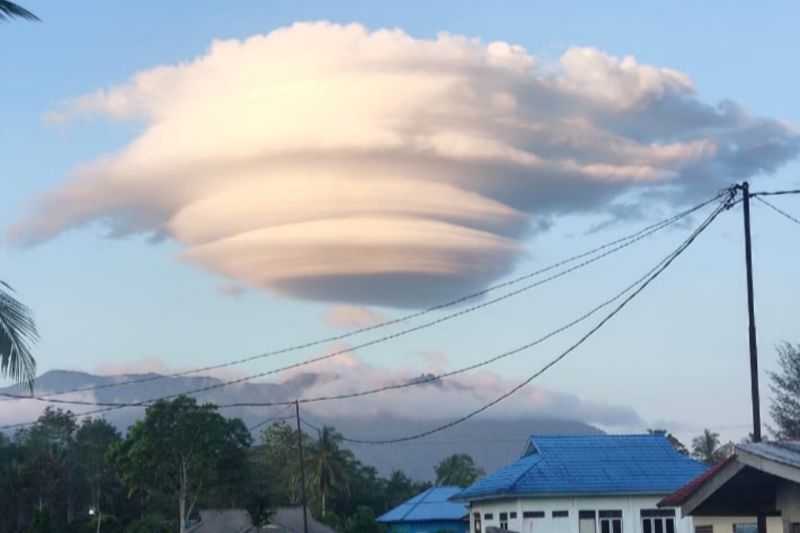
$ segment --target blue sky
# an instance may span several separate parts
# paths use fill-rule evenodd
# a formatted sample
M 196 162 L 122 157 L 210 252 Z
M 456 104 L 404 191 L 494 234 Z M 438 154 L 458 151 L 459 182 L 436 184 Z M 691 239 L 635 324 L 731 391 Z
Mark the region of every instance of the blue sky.
M 308 19 L 362 24 L 371 30 L 397 27 L 416 39 L 433 38 L 440 32 L 517 44 L 544 61 L 556 61 L 569 46 L 589 46 L 615 56 L 634 55 L 639 63 L 674 69 L 690 77 L 703 103 L 732 99 L 754 114 L 800 125 L 800 107 L 795 94 L 800 79 L 791 45 L 800 8 L 793 1 L 750 4 L 675 2 L 656 10 L 638 2 L 582 3 L 568 8 L 544 2 L 469 3 L 409 2 L 380 5 L 369 2 L 172 2 L 165 4 L 101 3 L 79 7 L 30 0 L 24 4 L 44 20 L 40 25 L 17 21 L 0 26 L 0 44 L 10 52 L 0 64 L 3 116 L 0 143 L 4 164 L 0 224 L 4 229 L 19 221 L 37 196 L 62 184 L 76 166 L 122 149 L 146 127 L 141 120 L 123 122 L 84 116 L 55 126 L 42 118 L 71 99 L 126 82 L 135 72 L 188 61 L 205 53 L 214 39 L 242 39 Z M 219 290 L 228 283 L 218 275 L 178 258 L 184 246 L 172 240 L 152 245 L 144 235 L 109 239 L 103 222 L 96 222 L 29 248 L 1 247 L 2 276 L 34 310 L 43 338 L 36 348 L 40 369 L 71 368 L 90 370 L 154 358 L 174 369 L 202 366 L 333 333 L 323 318 L 332 305 L 254 289 L 234 298 Z M 727 212 L 673 268 L 601 334 L 541 379 L 540 386 L 597 403 L 633 407 L 647 424 L 668 424 L 686 436 L 707 425 L 732 438 L 745 433 L 750 416 L 740 212 Z M 668 232 L 585 272 L 458 321 L 358 354 L 376 367 L 425 369 L 424 352 L 444 352 L 451 366 L 459 366 L 520 344 L 578 314 L 646 269 L 682 238 L 682 232 Z M 757 309 L 762 370 L 774 369 L 774 345 L 783 340 L 800 340 L 793 314 L 797 267 L 791 263 L 800 228 L 756 204 L 754 210 Z M 514 263 L 514 273 L 522 273 L 636 229 L 646 221 L 624 222 L 596 234 L 584 234 L 603 214 L 553 216 L 551 229 L 521 240 L 527 255 Z M 512 381 L 529 374 L 575 334 L 498 365 L 496 371 Z M 781 167 L 775 175 L 754 177 L 754 188 L 782 188 L 800 185 L 800 165 L 795 161 Z M 799 215 L 800 202 L 787 197 L 774 202 Z M 248 365 L 246 373 L 271 368 L 271 361 Z M 390 317 L 401 312 L 387 307 L 379 311 Z M 769 397 L 764 376 L 761 389 Z

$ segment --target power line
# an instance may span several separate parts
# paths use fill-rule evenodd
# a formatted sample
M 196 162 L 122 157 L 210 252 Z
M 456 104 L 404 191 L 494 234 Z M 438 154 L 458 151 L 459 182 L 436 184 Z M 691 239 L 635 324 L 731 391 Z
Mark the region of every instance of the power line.
M 58 399 L 48 396 L 34 396 L 0 393 L 0 395 L 14 399 L 30 399 L 53 404 L 107 407 L 87 414 L 103 413 L 115 409 L 130 407 L 142 407 L 159 400 L 169 399 L 185 394 L 197 394 L 213 390 L 294 369 L 335 357 L 342 354 L 372 346 L 430 327 L 499 302 L 548 282 L 552 281 L 619 251 L 673 224 L 711 202 L 707 201 L 697 206 L 648 229 L 644 232 L 638 232 L 637 236 L 569 268 L 510 292 L 434 320 L 353 346 L 333 351 L 320 356 L 255 374 L 161 397 L 134 402 L 105 402 Z M 545 337 L 521 349 L 496 357 L 503 358 L 531 347 L 576 324 L 611 302 L 609 301 L 576 321 L 549 334 Z M 271 402 L 269 405 L 288 405 L 294 402 Z M 240 406 L 267 406 L 269 403 L 253 404 Z M 370 391 L 349 396 L 350 397 L 375 393 Z M 302 403 L 321 400 L 307 400 Z M 470 369 L 453 372 L 459 373 Z
M 749 194 L 751 197 L 770 196 L 791 195 L 800 194 L 800 189 L 795 189 L 793 190 L 766 191 L 761 191 Z
M 225 382 L 221 382 L 210 386 L 191 391 L 186 391 L 181 393 L 169 395 L 159 398 L 128 403 L 96 402 L 87 402 L 76 400 L 64 400 L 50 399 L 43 397 L 19 397 L 11 396 L 20 399 L 34 399 L 50 403 L 54 403 L 74 405 L 105 406 L 104 408 L 81 413 L 72 414 L 76 417 L 87 416 L 103 413 L 127 407 L 144 407 L 156 401 L 172 398 L 185 394 L 189 394 L 207 391 L 252 379 L 275 373 L 292 368 L 295 368 L 337 355 L 344 352 L 359 348 L 357 347 L 351 348 L 323 356 L 284 367 L 261 373 L 254 376 L 249 376 Z M 362 396 L 396 388 L 417 385 L 443 378 L 444 377 L 467 371 L 519 352 L 543 341 L 561 331 L 583 320 L 598 310 L 614 301 L 630 290 L 634 286 L 630 286 L 609 301 L 602 304 L 582 317 L 552 333 L 524 347 L 510 351 L 495 357 L 490 360 L 444 374 L 440 376 L 408 383 L 380 388 L 375 390 L 363 391 L 346 395 L 341 395 L 341 397 L 351 397 Z M 635 296 L 639 292 L 653 279 L 652 275 L 658 275 L 675 258 L 673 257 L 668 260 L 662 260 L 661 267 L 651 274 L 651 277 L 646 281 L 644 285 L 635 291 L 631 296 Z M 0 429 L 7 429 L 26 426 L 36 422 L 22 423 L 0 426 Z M 294 403 L 296 402 L 268 402 L 256 404 L 259 406 L 276 405 L 285 405 Z M 322 398 L 301 400 L 305 403 L 312 401 L 320 401 L 334 399 L 340 399 L 340 397 L 326 397 Z M 228 404 L 220 407 L 234 407 L 247 406 L 242 404 Z M 606 321 L 622 308 L 618 307 L 614 312 L 605 319 Z M 715 218 L 721 209 L 719 206 L 712 214 Z M 670 224 L 676 222 L 679 218 L 672 217 Z M 696 207 L 699 208 L 710 203 L 708 201 Z M 730 201 L 727 201 L 724 207 L 730 207 Z M 619 249 L 631 243 L 626 243 L 615 249 Z M 392 338 L 404 332 L 402 332 L 385 338 Z M 623 302 L 623 306 L 632 298 L 630 297 Z M 378 339 L 375 341 L 371 341 L 372 344 L 383 339 Z M 655 227 L 650 231 L 658 231 Z M 558 276 L 563 275 L 563 272 L 555 275 Z M 723 195 L 721 194 L 715 198 L 718 199 Z M 642 238 L 647 235 L 644 234 L 639 236 Z M 605 254 L 613 253 L 613 251 L 609 251 Z M 693 213 L 697 208 L 692 208 Z M 484 305 L 480 303 L 478 307 Z M 691 237 L 691 241 L 695 240 Z
M 151 376 L 70 389 L 36 397 L 29 395 L 0 394 L 6 397 L 5 401 L 46 398 L 72 393 L 98 390 L 173 378 L 235 366 L 256 360 L 292 352 L 342 340 L 374 330 L 395 325 L 484 296 L 497 290 L 517 284 L 565 265 L 606 250 L 604 253 L 576 265 L 557 275 L 551 276 L 537 283 L 528 285 L 499 297 L 428 323 L 422 327 L 411 328 L 398 334 L 381 338 L 387 340 L 431 326 L 488 306 L 514 296 L 586 266 L 678 222 L 722 197 L 723 192 L 716 196 L 666 219 L 645 227 L 635 232 L 537 270 L 466 295 L 450 301 L 399 317 L 339 334 L 306 342 L 219 364 L 196 368 L 171 374 Z M 384 341 L 365 343 L 362 348 Z
M 448 429 L 464 422 L 487 410 L 513 395 L 562 360 L 581 345 L 608 322 L 665 270 L 669 267 L 671 263 L 687 249 L 694 241 L 716 218 L 723 211 L 728 208 L 735 192 L 730 189 L 728 198 L 717 207 L 705 220 L 669 257 L 660 267 L 614 309 L 577 341 L 535 373 L 522 382 L 493 400 L 459 418 L 430 430 L 399 438 L 375 440 L 357 439 L 343 437 L 343 441 L 358 444 L 367 444 L 382 445 L 400 443 L 419 439 Z
M 800 225 L 800 219 L 797 218 L 778 207 L 759 196 L 755 196 L 755 199 L 791 221 L 799 225 Z
M 619 299 L 642 283 L 671 257 L 667 256 L 660 261 L 643 275 L 612 296 L 571 321 L 559 327 L 532 341 L 471 365 L 438 374 L 427 375 L 410 381 L 382 386 L 355 392 L 298 399 L 299 403 L 314 403 L 326 401 L 349 399 L 371 395 L 378 393 L 431 383 L 435 382 L 485 366 L 532 348 L 588 319 L 596 313 Z M 296 401 L 278 401 L 276 402 L 237 402 L 219 406 L 220 408 L 243 407 L 265 407 L 287 405 L 292 404 Z

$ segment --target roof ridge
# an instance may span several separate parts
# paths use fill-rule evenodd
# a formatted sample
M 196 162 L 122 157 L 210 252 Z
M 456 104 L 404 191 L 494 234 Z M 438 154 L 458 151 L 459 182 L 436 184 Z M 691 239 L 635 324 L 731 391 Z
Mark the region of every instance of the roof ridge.
M 409 510 L 403 514 L 402 519 L 405 520 L 420 504 L 424 502 L 427 497 L 432 493 L 436 486 L 433 486 L 425 491 L 421 494 L 419 500 L 411 505 Z
M 529 467 L 527 468 L 517 476 L 515 480 L 509 485 L 507 490 L 509 491 L 513 490 L 516 485 L 520 480 L 523 476 L 527 475 L 530 471 L 540 463 L 541 456 L 541 452 L 529 455 L 521 460 L 529 458 L 536 458 L 536 461 L 531 461 L 534 463 Z

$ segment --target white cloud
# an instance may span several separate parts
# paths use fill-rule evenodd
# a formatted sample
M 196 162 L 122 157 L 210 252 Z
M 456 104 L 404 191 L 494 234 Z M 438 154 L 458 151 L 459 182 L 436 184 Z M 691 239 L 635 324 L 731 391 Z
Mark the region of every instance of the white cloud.
M 428 384 L 374 394 L 368 399 L 339 400 L 305 405 L 308 409 L 323 417 L 352 416 L 368 417 L 381 415 L 417 419 L 443 419 L 461 416 L 506 392 L 523 379 L 509 379 L 486 368 L 473 371 Z M 343 394 L 395 384 L 410 382 L 424 374 L 444 372 L 447 356 L 440 353 L 425 355 L 427 367 L 391 369 L 371 365 L 354 353 L 347 353 L 316 364 L 311 372 L 301 369 L 287 372 L 281 383 L 291 384 L 295 397 L 310 397 Z M 574 395 L 544 389 L 533 384 L 523 389 L 502 403 L 502 407 L 491 411 L 492 417 L 509 418 L 524 416 L 538 416 L 559 419 L 574 419 L 611 428 L 643 427 L 644 423 L 633 408 L 583 400 Z
M 683 202 L 704 196 L 731 181 L 774 170 L 799 153 L 799 134 L 779 121 L 754 117 L 732 102 L 710 105 L 698 99 L 688 76 L 675 70 L 639 64 L 633 57 L 617 58 L 591 48 L 569 48 L 556 65 L 542 65 L 522 47 L 443 34 L 433 40 L 415 39 L 398 30 L 369 31 L 360 26 L 305 22 L 247 39 L 215 41 L 207 53 L 188 62 L 139 72 L 128 83 L 81 96 L 48 116 L 54 121 L 88 113 L 144 121 L 146 129 L 125 148 L 77 168 L 69 180 L 40 199 L 37 206 L 9 230 L 12 241 L 30 245 L 95 220 L 110 224 L 114 235 L 145 233 L 168 236 L 185 246 L 184 259 L 224 276 L 232 283 L 268 289 L 306 299 L 399 306 L 421 306 L 482 287 L 508 272 L 521 253 L 517 239 L 557 214 L 608 210 L 619 194 L 642 190 L 655 191 L 664 201 Z
M 343 305 L 336 305 L 328 309 L 324 316 L 324 322 L 328 325 L 335 328 L 347 330 L 357 329 L 376 325 L 386 321 L 386 317 L 380 313 L 372 309 L 363 306 Z

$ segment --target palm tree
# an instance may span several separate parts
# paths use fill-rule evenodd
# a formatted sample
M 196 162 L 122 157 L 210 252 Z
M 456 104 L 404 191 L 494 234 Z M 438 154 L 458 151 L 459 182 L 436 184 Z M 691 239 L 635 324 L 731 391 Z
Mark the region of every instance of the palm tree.
M 719 450 L 720 442 L 718 433 L 713 432 L 705 428 L 703 434 L 693 439 L 692 444 L 692 455 L 697 459 L 707 464 L 713 464 L 718 462 L 720 455 Z
M 31 351 L 31 344 L 38 339 L 38 333 L 29 308 L 20 302 L 12 295 L 13 289 L 4 282 L 0 281 L 0 375 L 4 375 L 18 382 L 26 382 L 32 391 L 36 368 L 36 363 Z
M 34 21 L 39 21 L 39 18 L 34 14 L 26 9 L 15 3 L 7 0 L 0 0 L 0 21 L 4 21 L 13 18 L 21 18 Z
M 312 480 L 319 492 L 321 504 L 321 518 L 325 518 L 326 514 L 328 497 L 331 491 L 346 485 L 346 467 L 344 455 L 340 447 L 343 437 L 331 427 L 325 425 L 319 433 L 319 439 L 312 448 L 310 460 Z

